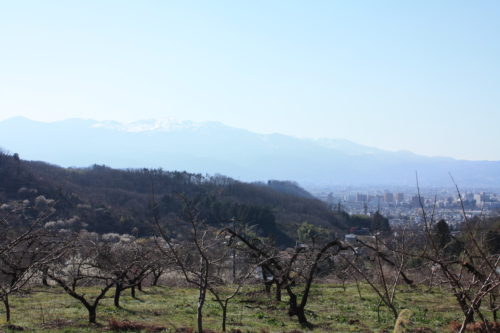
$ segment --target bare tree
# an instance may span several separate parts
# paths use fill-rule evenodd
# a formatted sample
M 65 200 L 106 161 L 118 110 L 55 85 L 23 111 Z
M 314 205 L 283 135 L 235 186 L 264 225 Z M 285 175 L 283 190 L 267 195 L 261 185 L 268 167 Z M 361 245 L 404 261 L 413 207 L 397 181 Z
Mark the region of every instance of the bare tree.
M 105 272 L 114 279 L 115 284 L 114 305 L 119 308 L 120 307 L 120 297 L 123 291 L 134 288 L 140 285 L 143 280 L 147 277 L 151 270 L 156 259 L 152 256 L 153 254 L 147 245 L 147 239 L 140 239 L 120 238 L 118 242 L 107 242 L 101 246 L 106 247 L 106 251 L 100 251 L 98 258 L 98 265 Z
M 7 209 L 3 209 L 0 216 L 0 297 L 5 309 L 6 320 L 8 323 L 11 319 L 11 312 L 9 300 L 9 295 L 20 290 L 23 287 L 36 275 L 39 267 L 48 262 L 55 259 L 59 254 L 59 250 L 62 249 L 60 242 L 43 229 L 43 223 L 53 212 L 52 207 L 46 207 L 42 210 L 33 209 L 30 201 L 16 202 L 13 201 L 9 204 Z
M 109 274 L 99 264 L 103 262 L 100 260 L 103 255 L 107 255 L 107 247 L 100 241 L 100 237 L 96 234 L 90 233 L 84 233 L 72 237 L 72 247 L 66 251 L 63 257 L 56 262 L 50 262 L 47 274 L 49 278 L 53 280 L 69 295 L 80 302 L 87 309 L 89 323 L 96 323 L 97 316 L 96 314 L 99 303 L 104 297 L 109 290 L 115 283 L 115 279 Z M 87 287 L 96 287 L 100 288 L 95 296 L 88 295 L 85 289 Z
M 500 283 L 499 272 L 499 266 L 500 257 L 498 253 L 489 253 L 485 241 L 486 232 L 484 228 L 484 220 L 481 216 L 472 220 L 467 216 L 459 188 L 455 184 L 462 207 L 463 221 L 461 229 L 457 235 L 450 235 L 448 243 L 444 241 L 442 235 L 436 235 L 436 221 L 435 217 L 436 203 L 429 211 L 425 206 L 420 194 L 417 176 L 417 188 L 423 220 L 423 228 L 422 233 L 423 243 L 420 250 L 416 248 L 408 248 L 395 250 L 405 255 L 425 261 L 433 268 L 433 278 L 437 284 L 448 286 L 453 294 L 464 316 L 459 332 L 464 332 L 468 324 L 474 322 L 476 314 L 487 332 L 492 332 L 492 328 L 482 306 L 484 299 L 489 300 L 486 311 L 491 312 L 491 318 L 496 321 L 498 308 L 497 297 Z
M 465 211 L 460 190 L 452 178 L 455 185 L 461 203 L 464 222 L 459 237 L 452 237 L 452 242 L 459 242 L 463 244 L 463 250 L 458 253 L 450 253 L 445 250 L 448 244 L 441 246 L 434 236 L 432 230 L 435 221 L 433 212 L 429 217 L 421 199 L 420 201 L 424 223 L 424 230 L 427 242 L 426 247 L 417 255 L 431 262 L 440 269 L 440 276 L 445 280 L 452 291 L 464 315 L 464 319 L 459 332 L 464 332 L 468 323 L 474 322 L 474 315 L 478 316 L 483 323 L 487 332 L 492 332 L 491 326 L 481 306 L 484 299 L 490 297 L 490 304 L 489 309 L 492 313 L 492 317 L 496 319 L 496 315 L 498 308 L 496 301 L 500 280 L 498 269 L 500 258 L 499 254 L 489 254 L 484 241 L 486 232 L 482 227 L 484 222 L 481 217 L 473 220 L 469 219 Z M 420 198 L 420 191 L 417 178 L 417 186 Z
M 414 282 L 406 273 L 407 258 L 401 251 L 397 252 L 396 249 L 404 248 L 405 241 L 404 232 L 400 234 L 392 236 L 392 245 L 395 247 L 391 250 L 385 246 L 381 239 L 379 233 L 366 240 L 357 239 L 357 248 L 351 247 L 351 253 L 340 256 L 344 262 L 351 267 L 356 274 L 369 285 L 379 298 L 379 303 L 377 309 L 378 320 L 380 320 L 380 307 L 383 303 L 391 312 L 396 322 L 399 314 L 395 301 L 396 293 L 398 284 L 403 280 L 406 284 L 413 286 Z
M 289 316 L 297 316 L 300 325 L 311 326 L 305 314 L 305 310 L 310 294 L 310 290 L 316 274 L 318 266 L 325 258 L 330 250 L 330 256 L 336 256 L 340 251 L 348 249 L 338 240 L 332 240 L 323 245 L 315 244 L 315 246 L 298 246 L 294 249 L 287 251 L 281 252 L 274 249 L 270 249 L 257 239 L 248 239 L 244 236 L 235 232 L 230 229 L 226 229 L 226 232 L 239 239 L 248 249 L 254 253 L 254 257 L 259 259 L 259 266 L 263 267 L 272 274 L 279 289 L 284 288 L 289 296 Z M 299 282 L 303 282 L 301 292 L 296 292 L 294 287 Z M 301 281 L 297 280 L 301 277 Z
M 185 205 L 184 216 L 178 223 L 184 222 L 189 224 L 190 228 L 189 243 L 185 242 L 181 251 L 180 246 L 174 242 L 161 225 L 159 215 L 158 205 L 155 201 L 153 191 L 153 219 L 164 244 L 159 243 L 160 248 L 166 256 L 171 256 L 174 260 L 175 264 L 189 284 L 196 286 L 198 290 L 197 319 L 197 332 L 203 333 L 203 309 L 210 286 L 215 284 L 214 279 L 218 279 L 214 274 L 215 267 L 221 264 L 226 257 L 226 251 L 220 251 L 221 239 L 216 232 L 209 229 L 202 219 L 200 219 L 196 203 L 182 196 L 181 197 Z
M 56 259 L 63 247 L 58 241 L 49 235 L 45 235 L 41 233 L 36 233 L 36 237 L 31 238 L 19 243 L 15 246 L 7 253 L 0 255 L 0 298 L 3 302 L 6 314 L 6 321 L 9 322 L 11 318 L 11 313 L 9 301 L 9 295 L 20 290 L 32 280 L 32 278 L 38 274 L 38 267 Z
M 289 297 L 289 315 L 297 317 L 300 324 L 306 326 L 311 326 L 306 317 L 305 312 L 305 308 L 309 298 L 311 286 L 317 271 L 318 266 L 327 255 L 331 256 L 335 256 L 345 249 L 346 251 L 348 247 L 343 246 L 341 242 L 337 240 L 333 240 L 323 246 L 318 248 L 312 247 L 306 247 L 304 251 L 297 251 L 294 253 L 301 253 L 302 257 L 297 266 L 296 270 L 303 279 L 303 287 L 300 293 L 295 292 L 293 287 L 296 283 L 289 283 L 285 286 Z M 290 282 L 294 282 L 289 275 L 288 279 Z M 302 295 L 299 302 L 298 295 Z
M 232 273 L 231 276 L 232 284 L 227 281 L 218 281 L 214 278 L 210 284 L 209 282 L 208 288 L 210 292 L 213 296 L 215 300 L 220 307 L 222 312 L 221 327 L 222 331 L 226 332 L 227 327 L 226 326 L 229 302 L 239 293 L 244 285 L 255 271 L 256 266 L 252 265 L 245 265 L 235 273 L 236 275 L 235 277 Z M 227 267 L 222 266 L 222 270 L 227 270 Z
M 170 256 L 165 255 L 164 251 L 161 250 L 158 245 L 157 239 L 156 237 L 152 237 L 147 239 L 141 239 L 141 246 L 146 250 L 149 263 L 149 267 L 148 276 L 147 276 L 151 286 L 158 286 L 161 277 L 175 266 L 174 259 Z

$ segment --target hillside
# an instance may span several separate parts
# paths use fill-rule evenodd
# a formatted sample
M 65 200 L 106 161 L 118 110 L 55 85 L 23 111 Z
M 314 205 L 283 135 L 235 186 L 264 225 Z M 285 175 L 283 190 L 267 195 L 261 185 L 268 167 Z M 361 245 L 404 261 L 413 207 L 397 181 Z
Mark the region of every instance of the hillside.
M 196 201 L 201 217 L 213 226 L 222 226 L 235 219 L 241 228 L 245 224 L 255 226 L 258 233 L 272 238 L 284 245 L 293 243 L 297 227 L 304 221 L 338 232 L 345 230 L 345 217 L 331 211 L 326 204 L 314 198 L 304 190 L 291 182 L 243 183 L 224 176 L 204 176 L 185 172 L 139 169 L 120 170 L 97 165 L 86 168 L 64 168 L 46 163 L 21 160 L 17 157 L 2 153 L 0 157 L 0 205 L 11 200 L 32 200 L 42 195 L 48 199 L 56 200 L 56 215 L 50 218 L 63 227 L 68 220 L 72 220 L 71 228 L 81 228 L 102 233 L 128 233 L 146 235 L 153 233 L 151 226 L 151 194 L 153 185 L 156 199 L 160 204 L 162 222 L 176 228 L 170 228 L 177 236 L 182 237 L 182 228 L 178 224 L 177 217 L 182 215 L 184 204 L 178 195 L 183 195 L 190 200 Z
M 0 122 L 0 146 L 12 152 L 17 152 L 27 159 L 48 161 L 63 166 L 87 166 L 95 163 L 108 165 L 115 168 L 164 168 L 170 170 L 186 170 L 193 173 L 223 174 L 242 181 L 265 181 L 269 179 L 289 179 L 307 187 L 345 185 L 382 185 L 415 186 L 415 171 L 418 171 L 421 186 L 451 186 L 449 172 L 462 187 L 500 187 L 500 161 L 465 161 L 442 157 L 426 157 L 407 152 L 391 152 L 360 145 L 344 140 L 325 139 L 321 140 L 301 139 L 278 134 L 259 134 L 213 122 L 206 123 L 145 121 L 128 124 L 77 119 L 48 123 L 38 122 L 18 117 Z

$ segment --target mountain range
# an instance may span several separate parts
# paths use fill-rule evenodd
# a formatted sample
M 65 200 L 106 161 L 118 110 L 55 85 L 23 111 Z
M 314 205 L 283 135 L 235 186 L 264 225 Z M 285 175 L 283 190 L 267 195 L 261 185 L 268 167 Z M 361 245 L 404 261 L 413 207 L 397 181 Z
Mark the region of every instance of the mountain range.
M 272 179 L 283 179 L 295 181 L 306 187 L 315 186 L 363 186 L 382 185 L 415 186 L 415 172 L 417 172 L 422 186 L 451 186 L 450 173 L 461 187 L 500 187 L 500 161 L 467 161 L 444 157 L 427 157 L 405 151 L 393 152 L 357 144 L 346 140 L 332 139 L 302 139 L 279 134 L 259 134 L 213 122 L 198 123 L 187 121 L 163 120 L 140 121 L 127 124 L 117 122 L 74 119 L 48 123 L 35 121 L 20 117 L 0 121 L 0 147 L 13 153 L 18 153 L 23 159 L 47 161 L 65 167 L 78 167 L 102 164 L 116 168 L 162 168 L 166 170 L 184 170 L 195 173 L 222 174 L 244 181 L 256 181 Z

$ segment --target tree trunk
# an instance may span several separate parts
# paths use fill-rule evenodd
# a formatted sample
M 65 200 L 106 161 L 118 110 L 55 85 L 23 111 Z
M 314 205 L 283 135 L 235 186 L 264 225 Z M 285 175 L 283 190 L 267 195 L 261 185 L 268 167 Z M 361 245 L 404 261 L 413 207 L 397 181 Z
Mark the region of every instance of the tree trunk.
M 298 318 L 299 323 L 303 326 L 308 326 L 309 324 L 309 323 L 305 315 L 305 310 L 303 307 L 299 306 L 296 309 L 296 314 Z
M 490 309 L 492 312 L 493 322 L 497 322 L 498 321 L 498 317 L 497 313 L 498 311 L 496 305 L 496 296 L 493 294 L 495 293 L 490 293 L 489 299 L 490 303 Z
M 271 290 L 273 282 L 268 280 L 268 275 L 264 268 L 262 267 L 261 266 L 262 277 L 265 289 L 266 294 L 268 294 L 268 296 L 271 292 Z
M 11 313 L 9 299 L 8 294 L 7 294 L 2 297 L 2 300 L 4 304 L 6 320 L 7 323 L 10 322 L 11 317 Z
M 117 283 L 115 288 L 114 301 L 114 306 L 118 308 L 121 308 L 120 303 L 120 299 L 121 293 L 123 289 L 121 284 L 119 283 Z
M 137 286 L 138 288 L 138 290 L 142 292 L 143 291 L 142 286 L 142 281 L 140 281 Z
M 42 285 L 47 287 L 49 286 L 48 281 L 48 277 L 47 275 L 48 271 L 48 267 L 43 267 L 42 270 Z
M 461 293 L 456 293 L 458 294 L 455 294 L 457 300 L 463 312 L 465 318 L 464 319 L 464 326 L 470 323 L 474 322 L 474 310 L 468 306 L 465 295 Z
M 275 297 L 276 301 L 280 302 L 282 299 L 282 292 L 280 283 L 277 280 L 276 283 L 276 292 Z
M 428 291 L 430 292 L 432 290 L 433 280 L 434 275 L 434 271 L 431 270 L 431 274 L 429 280 L 429 286 Z
M 197 308 L 197 325 L 198 333 L 203 333 L 203 316 L 202 312 L 204 304 L 205 298 L 203 294 L 204 294 L 204 292 L 201 287 L 200 289 L 200 293 Z
M 399 315 L 397 310 L 393 303 L 389 301 L 390 307 L 391 310 L 395 319 L 393 320 L 396 321 Z
M 357 290 L 360 300 L 363 300 L 363 297 L 362 296 L 360 287 L 358 279 L 355 277 L 356 286 Z
M 94 324 L 96 324 L 96 306 L 87 306 L 88 313 L 89 317 L 89 323 Z
M 381 323 L 379 322 L 381 321 L 380 312 L 381 306 L 383 302 L 382 300 L 379 300 L 379 302 L 377 306 L 377 322 Z
M 158 281 L 161 275 L 161 272 L 157 273 L 153 272 L 153 277 L 152 286 L 156 286 L 158 285 Z
M 264 284 L 265 288 L 265 292 L 268 296 L 269 294 L 270 296 L 272 287 L 272 283 L 271 281 L 267 281 Z
M 131 289 L 131 296 L 132 298 L 136 298 L 135 286 L 132 286 Z
M 297 316 L 299 323 L 303 326 L 308 326 L 309 324 L 305 315 L 305 311 L 304 307 L 300 306 L 298 306 L 297 301 L 297 296 L 293 293 L 289 287 L 288 286 L 287 290 L 289 297 L 289 313 L 288 311 L 289 316 Z
M 222 331 L 225 332 L 226 332 L 226 325 L 227 309 L 227 303 L 226 305 L 222 307 Z

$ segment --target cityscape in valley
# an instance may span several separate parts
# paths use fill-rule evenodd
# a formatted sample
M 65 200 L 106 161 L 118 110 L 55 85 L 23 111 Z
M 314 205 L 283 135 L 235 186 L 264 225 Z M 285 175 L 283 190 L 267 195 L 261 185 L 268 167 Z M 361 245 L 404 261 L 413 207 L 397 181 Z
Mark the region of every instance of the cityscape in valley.
M 500 333 L 500 316 L 500 6 L 499 0 L 379 1 L 313 0 L 233 1 L 27 0 L 0 2 L 0 333 L 101 333 L 105 332 L 224 333 Z
M 369 214 L 378 211 L 389 218 L 392 225 L 412 225 L 417 226 L 422 223 L 422 206 L 429 211 L 434 211 L 438 219 L 445 219 L 452 226 L 460 225 L 464 220 L 464 212 L 467 218 L 486 216 L 496 216 L 500 210 L 500 192 L 480 190 L 469 190 L 446 188 L 420 189 L 420 196 L 415 185 L 415 189 L 401 188 L 394 192 L 387 189 L 373 188 L 343 188 L 330 192 L 326 191 L 317 193 L 318 197 L 327 202 L 335 209 L 339 207 L 351 214 Z

